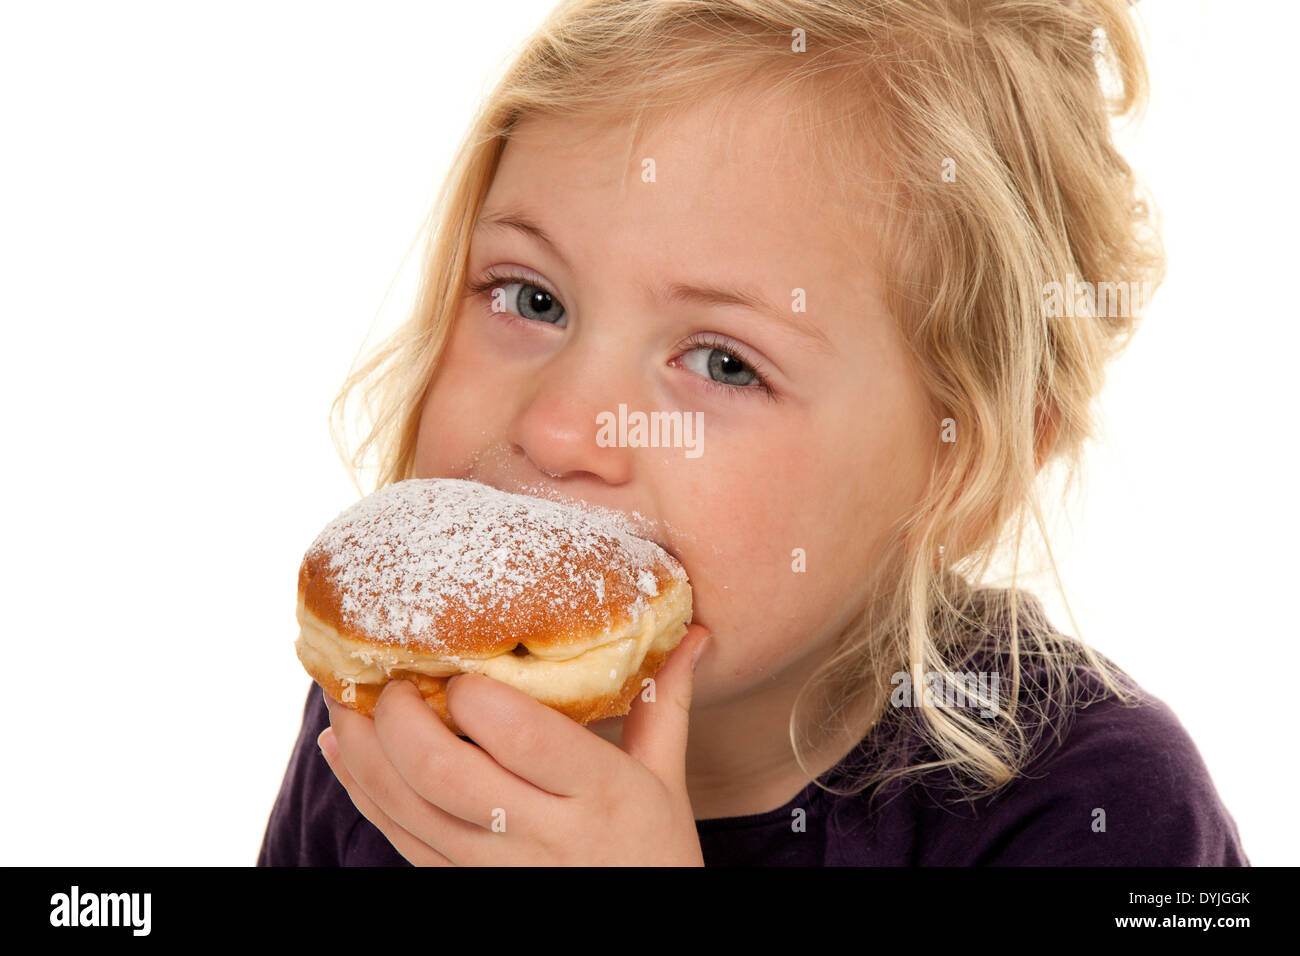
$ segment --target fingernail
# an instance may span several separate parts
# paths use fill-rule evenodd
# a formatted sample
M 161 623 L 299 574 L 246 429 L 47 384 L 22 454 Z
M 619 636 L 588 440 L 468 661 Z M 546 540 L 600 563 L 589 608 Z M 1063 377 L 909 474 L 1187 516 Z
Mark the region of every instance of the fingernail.
M 327 760 L 333 760 L 336 756 L 338 752 L 338 745 L 332 730 L 332 728 L 325 728 L 318 737 L 317 742 L 319 747 Z
M 693 652 L 692 661 L 692 667 L 694 668 L 700 658 L 712 640 L 712 636 L 710 634 L 699 642 Z

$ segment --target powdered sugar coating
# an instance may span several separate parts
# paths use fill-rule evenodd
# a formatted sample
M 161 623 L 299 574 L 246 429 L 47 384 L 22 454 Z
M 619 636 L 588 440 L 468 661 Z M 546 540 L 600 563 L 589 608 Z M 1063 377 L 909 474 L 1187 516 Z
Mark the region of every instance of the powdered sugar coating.
M 333 619 L 340 631 L 372 642 L 410 646 L 434 653 L 494 653 L 531 640 L 550 645 L 586 640 L 617 620 L 636 617 L 670 578 L 686 579 L 682 566 L 658 545 L 631 532 L 631 524 L 607 509 L 584 509 L 460 479 L 410 479 L 387 486 L 355 503 L 324 528 L 305 555 L 299 581 L 309 606 Z

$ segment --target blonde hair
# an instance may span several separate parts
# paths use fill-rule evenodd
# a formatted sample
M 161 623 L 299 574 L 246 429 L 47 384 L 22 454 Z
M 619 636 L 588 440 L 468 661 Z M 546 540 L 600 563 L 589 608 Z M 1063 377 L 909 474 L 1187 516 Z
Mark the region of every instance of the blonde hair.
M 1074 485 L 1107 361 L 1128 343 L 1141 303 L 1112 316 L 1090 296 L 1075 300 L 1076 281 L 1150 290 L 1163 278 L 1163 256 L 1153 213 L 1112 141 L 1110 118 L 1139 113 L 1147 86 L 1139 39 L 1124 0 L 644 0 L 571 0 L 560 4 L 527 42 L 477 113 L 427 220 L 428 240 L 414 312 L 402 327 L 352 372 L 331 408 L 337 445 L 351 396 L 362 393 L 370 429 L 347 461 L 355 473 L 373 459 L 378 487 L 413 476 L 420 411 L 464 290 L 471 232 L 512 129 L 526 117 L 570 117 L 626 124 L 632 144 L 638 134 L 699 102 L 702 91 L 740 101 L 741 93 L 793 97 L 828 186 L 852 221 L 872 221 L 889 302 L 935 409 L 936 449 L 931 483 L 917 508 L 902 517 L 864 609 L 794 704 L 789 731 L 797 759 L 859 701 L 875 700 L 876 757 L 850 790 L 944 768 L 968 795 L 991 792 L 1018 776 L 1044 729 L 1061 730 L 1066 708 L 1087 703 L 1076 671 L 1097 674 L 1105 694 L 1133 702 L 1123 672 L 1083 643 L 1056 633 L 1016 582 L 1020 548 L 1030 525 L 1047 537 L 1038 489 L 1044 465 L 1059 467 Z M 921 698 L 913 708 L 887 707 L 892 674 L 906 672 L 913 686 L 972 665 L 977 646 L 1006 659 L 1012 685 L 993 722 Z M 1009 545 L 1014 563 L 1008 589 L 979 588 L 1002 545 Z M 1068 317 L 1043 306 L 1051 282 L 1069 291 Z M 818 705 L 805 725 L 798 718 L 806 692 L 816 689 Z M 934 759 L 918 760 L 918 734 Z

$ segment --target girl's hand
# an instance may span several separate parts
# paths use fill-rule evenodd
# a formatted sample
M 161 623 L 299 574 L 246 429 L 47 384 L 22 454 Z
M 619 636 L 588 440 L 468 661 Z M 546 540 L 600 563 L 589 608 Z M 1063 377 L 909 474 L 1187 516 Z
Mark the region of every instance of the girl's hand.
M 694 624 L 655 676 L 653 703 L 638 694 L 625 721 L 621 748 L 514 688 L 480 675 L 458 675 L 448 682 L 446 702 L 457 724 L 478 746 L 456 737 L 440 720 L 409 681 L 391 681 L 381 692 L 372 721 L 325 696 L 332 724 L 317 738 L 326 760 L 358 809 L 414 865 L 704 865 L 685 779 L 685 759 L 696 652 L 703 650 L 710 634 Z

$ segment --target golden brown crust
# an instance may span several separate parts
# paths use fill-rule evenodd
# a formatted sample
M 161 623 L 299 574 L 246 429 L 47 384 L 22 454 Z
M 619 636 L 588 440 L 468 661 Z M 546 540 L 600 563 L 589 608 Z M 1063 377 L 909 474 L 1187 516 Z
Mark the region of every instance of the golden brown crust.
M 626 626 L 636 618 L 646 600 L 685 576 L 678 562 L 665 551 L 621 531 L 579 522 L 570 527 L 554 516 L 555 503 L 520 495 L 508 495 L 478 483 L 441 479 L 412 479 L 389 486 L 361 501 L 388 501 L 383 511 L 341 515 L 305 554 L 298 571 L 298 591 L 310 613 L 344 637 L 373 644 L 399 643 L 412 652 L 491 657 L 523 644 L 533 649 L 555 649 L 591 644 L 600 634 Z M 472 541 L 477 558 L 499 545 L 504 558 L 492 553 L 492 572 L 479 581 L 449 576 L 440 577 L 437 586 L 405 589 L 395 609 L 393 591 L 363 583 L 363 568 L 401 569 L 394 575 L 423 576 L 422 563 L 443 542 Z M 411 526 L 438 528 L 414 546 L 389 526 L 408 531 Z M 532 579 L 534 585 L 517 589 L 502 588 L 499 580 L 521 570 L 520 580 Z M 472 503 L 465 519 L 435 521 L 456 510 L 456 501 Z M 422 623 L 399 627 L 388 620 L 388 613 L 394 610 Z M 355 608 L 384 609 L 364 627 Z
M 568 558 L 576 576 L 595 572 L 604 578 L 607 597 L 599 603 L 590 592 L 584 592 L 577 607 L 564 607 L 552 594 L 541 588 L 519 595 L 514 602 L 510 629 L 453 596 L 440 611 L 425 611 L 440 633 L 454 633 L 454 652 L 473 657 L 488 657 L 509 651 L 521 643 L 533 648 L 553 648 L 590 643 L 603 633 L 625 626 L 636 617 L 637 601 L 646 597 L 619 585 L 619 581 L 605 570 L 608 566 L 575 554 Z M 330 555 L 319 551 L 306 554 L 299 568 L 299 593 L 308 609 L 315 617 L 345 637 L 368 643 L 382 643 L 358 628 L 348 626 L 347 617 L 341 612 L 342 595 L 329 568 Z M 659 593 L 669 588 L 674 580 L 670 558 L 652 568 Z M 432 645 L 413 634 L 404 646 L 417 653 L 445 650 L 447 646 Z M 605 560 L 612 561 L 617 557 L 612 554 Z

